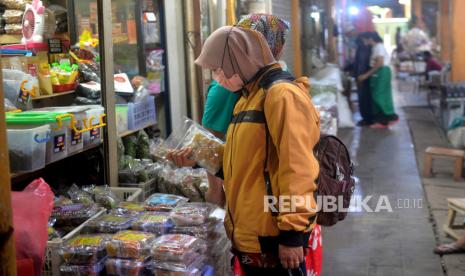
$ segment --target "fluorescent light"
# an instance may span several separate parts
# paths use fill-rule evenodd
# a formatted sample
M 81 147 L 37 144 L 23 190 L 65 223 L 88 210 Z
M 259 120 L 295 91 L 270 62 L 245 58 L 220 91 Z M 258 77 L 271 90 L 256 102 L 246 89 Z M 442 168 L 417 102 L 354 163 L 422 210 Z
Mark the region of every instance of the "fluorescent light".
M 359 13 L 359 9 L 357 7 L 353 6 L 352 6 L 350 7 L 349 8 L 349 14 L 352 15 L 358 15 Z
M 320 19 L 320 13 L 318 12 L 311 12 L 310 16 L 316 21 L 319 21 Z

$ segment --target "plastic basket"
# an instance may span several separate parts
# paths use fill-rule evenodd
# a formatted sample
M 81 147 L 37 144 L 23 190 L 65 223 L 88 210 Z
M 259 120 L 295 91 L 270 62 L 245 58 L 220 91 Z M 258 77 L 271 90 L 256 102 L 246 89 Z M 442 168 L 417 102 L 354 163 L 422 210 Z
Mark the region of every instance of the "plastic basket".
M 110 187 L 111 191 L 117 195 L 120 199 L 121 197 L 124 201 L 131 202 L 141 202 L 144 200 L 143 195 L 143 189 L 139 188 L 127 187 Z
M 156 121 L 155 98 L 154 96 L 147 96 L 144 100 L 137 102 L 128 104 L 128 129 L 133 130 L 142 128 L 146 126 L 151 123 L 153 123 Z
M 131 187 L 132 189 L 137 188 L 141 190 L 141 202 L 148 198 L 148 197 L 156 192 L 156 184 L 155 186 L 156 179 L 153 179 L 143 183 L 120 183 L 119 186 L 122 187 Z
M 59 251 L 63 243 L 68 240 L 73 238 L 79 234 L 84 227 L 88 224 L 90 220 L 95 219 L 107 211 L 103 208 L 92 217 L 83 223 L 63 237 L 51 240 L 47 242 L 45 259 L 42 274 L 43 276 L 48 275 L 46 276 L 51 276 L 60 275 L 59 268 L 61 264 L 61 257 Z

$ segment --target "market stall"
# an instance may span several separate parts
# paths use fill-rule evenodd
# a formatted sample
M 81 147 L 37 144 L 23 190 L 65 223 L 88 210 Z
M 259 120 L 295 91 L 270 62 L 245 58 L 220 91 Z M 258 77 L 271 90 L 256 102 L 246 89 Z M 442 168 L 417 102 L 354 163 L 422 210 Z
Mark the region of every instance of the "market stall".
M 207 169 L 175 169 L 166 159 L 167 150 L 188 145 L 196 148 L 196 160 L 214 174 L 221 159 L 222 143 L 191 122 L 187 132 L 179 138 L 176 133 L 166 140 L 159 138 L 160 132 L 165 135 L 170 132 L 168 75 L 164 40 L 163 1 L 112 1 L 108 0 L 88 1 L 50 1 L 50 5 L 37 1 L 16 1 L 0 0 L 0 14 L 8 20 L 0 35 L 6 126 L 5 132 L 7 137 L 13 195 L 13 212 L 16 232 L 17 255 L 27 261 L 17 263 L 18 270 L 32 269 L 45 275 L 199 275 L 227 275 L 230 244 L 222 228 L 224 211 L 205 203 L 205 193 L 208 188 Z M 27 240 L 37 243 L 38 247 L 27 254 Z M 28 202 L 37 202 L 37 207 L 33 211 L 22 208 Z M 29 219 L 34 227 L 21 223 Z

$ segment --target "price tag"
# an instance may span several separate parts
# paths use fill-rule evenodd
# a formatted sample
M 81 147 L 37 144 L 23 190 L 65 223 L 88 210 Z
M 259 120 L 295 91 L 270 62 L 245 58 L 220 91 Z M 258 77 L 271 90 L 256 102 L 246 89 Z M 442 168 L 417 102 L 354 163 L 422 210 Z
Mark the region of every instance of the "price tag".
M 59 39 L 48 39 L 49 51 L 50 54 L 54 54 L 61 53 L 63 52 L 62 47 L 62 41 Z

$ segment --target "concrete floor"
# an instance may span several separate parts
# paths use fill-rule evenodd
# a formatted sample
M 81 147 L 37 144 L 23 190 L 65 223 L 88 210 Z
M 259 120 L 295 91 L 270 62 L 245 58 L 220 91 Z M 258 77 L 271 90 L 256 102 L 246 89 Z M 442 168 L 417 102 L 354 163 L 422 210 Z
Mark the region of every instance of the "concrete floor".
M 444 274 L 441 264 L 441 258 L 431 252 L 436 244 L 429 211 L 417 165 L 416 158 L 409 127 L 403 108 L 411 103 L 411 97 L 415 98 L 415 95 L 396 93 L 395 99 L 398 113 L 401 119 L 400 123 L 389 130 L 378 130 L 366 128 L 359 128 L 340 130 L 339 135 L 349 147 L 353 160 L 356 165 L 356 175 L 358 179 L 356 194 L 362 196 L 373 196 L 368 205 L 372 207 L 376 206 L 381 196 L 387 196 L 393 212 L 382 210 L 378 213 L 360 212 L 350 213 L 346 220 L 332 227 L 323 229 L 324 270 L 323 275 L 337 276 L 370 275 L 438 276 Z

